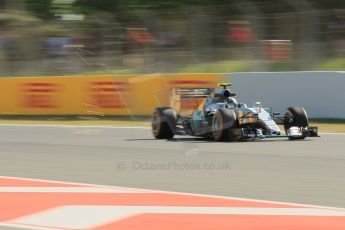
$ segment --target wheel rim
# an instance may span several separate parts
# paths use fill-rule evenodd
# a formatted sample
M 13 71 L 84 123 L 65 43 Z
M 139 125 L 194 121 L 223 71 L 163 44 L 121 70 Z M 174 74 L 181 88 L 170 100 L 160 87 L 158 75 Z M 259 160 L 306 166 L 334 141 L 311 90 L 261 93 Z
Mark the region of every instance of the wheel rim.
M 152 118 L 152 130 L 154 135 L 157 135 L 159 132 L 161 121 L 161 120 L 157 113 L 155 113 Z
M 212 125 L 212 131 L 214 136 L 217 137 L 221 134 L 222 128 L 221 122 L 219 118 L 215 117 Z

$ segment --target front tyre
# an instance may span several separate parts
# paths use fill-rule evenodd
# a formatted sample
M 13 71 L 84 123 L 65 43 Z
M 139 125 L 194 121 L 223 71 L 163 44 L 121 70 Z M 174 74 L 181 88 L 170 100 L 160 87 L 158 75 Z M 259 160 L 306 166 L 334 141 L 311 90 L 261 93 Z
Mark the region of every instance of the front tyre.
M 304 128 L 308 128 L 309 124 L 309 122 L 306 111 L 305 110 L 303 107 L 289 107 L 286 112 L 284 116 L 284 126 L 285 132 L 292 127 Z M 300 137 L 291 137 L 288 139 L 305 139 L 306 137 L 306 135 L 304 134 Z
M 155 138 L 158 139 L 172 139 L 175 134 L 176 128 L 177 116 L 175 110 L 171 108 L 167 107 L 161 107 L 155 109 L 153 114 L 152 117 L 152 132 Z
M 231 128 L 233 128 L 236 122 L 236 115 L 233 110 L 229 109 L 226 109 L 222 108 L 224 109 L 219 109 L 214 115 L 212 121 L 212 135 L 214 140 L 217 141 L 222 141 L 229 140 L 231 137 L 231 131 L 230 133 Z

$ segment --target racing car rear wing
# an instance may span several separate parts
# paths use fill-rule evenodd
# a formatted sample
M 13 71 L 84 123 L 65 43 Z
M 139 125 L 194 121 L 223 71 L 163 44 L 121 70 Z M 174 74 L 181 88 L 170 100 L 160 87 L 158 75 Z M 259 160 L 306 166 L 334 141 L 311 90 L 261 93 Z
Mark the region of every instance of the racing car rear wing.
M 180 97 L 181 98 L 207 98 L 212 93 L 214 89 L 212 88 L 178 88 L 177 87 L 176 92 Z

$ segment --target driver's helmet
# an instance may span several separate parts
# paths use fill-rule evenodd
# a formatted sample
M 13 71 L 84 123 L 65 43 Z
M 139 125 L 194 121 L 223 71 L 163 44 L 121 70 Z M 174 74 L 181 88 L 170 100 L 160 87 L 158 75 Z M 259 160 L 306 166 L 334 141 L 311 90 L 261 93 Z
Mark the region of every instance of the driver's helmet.
M 229 107 L 237 107 L 238 103 L 236 99 L 233 97 L 231 97 L 231 93 L 229 89 L 224 89 L 223 95 L 225 102 L 229 105 L 231 106 Z

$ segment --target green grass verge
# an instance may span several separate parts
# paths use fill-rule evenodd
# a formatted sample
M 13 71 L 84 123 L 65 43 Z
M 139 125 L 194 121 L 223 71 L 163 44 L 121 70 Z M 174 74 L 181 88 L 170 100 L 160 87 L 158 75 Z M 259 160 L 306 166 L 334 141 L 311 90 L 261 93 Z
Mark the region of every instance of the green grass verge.
M 345 132 L 345 120 L 343 119 L 311 119 L 310 122 L 310 126 L 315 126 L 319 127 L 320 132 Z
M 83 72 L 77 75 L 95 76 L 104 75 L 127 75 L 139 73 L 134 69 L 122 69 L 120 68 L 118 69 L 101 70 L 91 71 Z
M 257 66 L 264 66 L 264 71 L 270 71 L 274 72 L 285 71 L 296 71 L 301 70 L 296 60 L 284 61 L 256 60 L 241 60 L 235 61 L 228 60 L 224 61 L 221 61 L 181 66 L 175 68 L 173 72 L 180 73 L 228 73 L 239 72 L 258 71 Z M 305 70 L 330 71 L 345 71 L 345 58 L 329 58 L 331 59 L 326 59 L 319 63 L 315 66 L 310 66 Z M 117 69 L 101 70 L 85 72 L 78 74 L 81 75 L 110 75 L 108 74 L 120 75 L 139 74 L 143 72 L 144 66 L 143 68 L 131 69 Z
M 326 60 L 321 64 L 315 68 L 315 70 L 330 71 L 345 71 L 345 58 L 332 58 L 334 59 L 330 59 Z
M 179 67 L 175 70 L 178 72 L 184 72 L 193 73 L 197 72 L 214 73 L 225 73 L 238 72 L 249 71 L 250 69 L 250 61 L 220 61 L 218 62 L 201 64 L 184 66 L 183 67 Z

